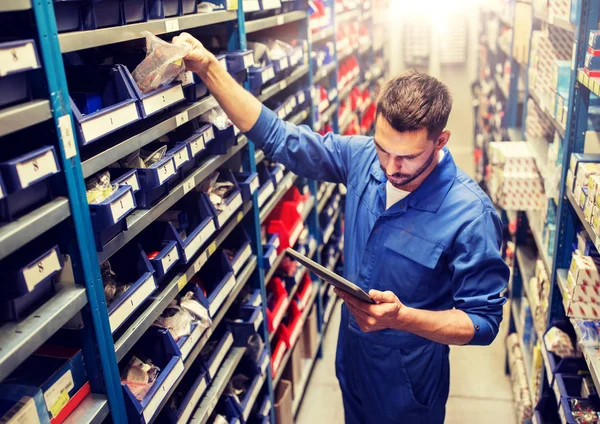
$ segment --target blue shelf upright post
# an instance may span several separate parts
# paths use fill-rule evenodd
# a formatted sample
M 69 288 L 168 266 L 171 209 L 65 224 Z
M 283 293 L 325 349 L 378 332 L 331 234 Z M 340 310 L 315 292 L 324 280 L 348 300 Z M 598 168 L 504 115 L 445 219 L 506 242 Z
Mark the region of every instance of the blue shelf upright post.
M 59 151 L 67 188 L 76 237 L 79 250 L 73 257 L 82 263 L 73 262 L 73 270 L 78 281 L 85 281 L 90 309 L 84 310 L 85 325 L 94 329 L 98 355 L 105 387 L 98 387 L 97 379 L 92 379 L 94 391 L 101 392 L 105 391 L 114 423 L 127 423 L 124 401 L 108 317 L 103 287 L 96 255 L 95 247 L 80 160 L 74 131 L 64 67 L 58 40 L 58 34 L 52 1 L 40 2 L 32 1 L 32 6 L 36 21 L 41 53 L 50 95 L 51 109 L 59 140 Z M 84 348 L 88 353 L 91 350 L 87 344 Z

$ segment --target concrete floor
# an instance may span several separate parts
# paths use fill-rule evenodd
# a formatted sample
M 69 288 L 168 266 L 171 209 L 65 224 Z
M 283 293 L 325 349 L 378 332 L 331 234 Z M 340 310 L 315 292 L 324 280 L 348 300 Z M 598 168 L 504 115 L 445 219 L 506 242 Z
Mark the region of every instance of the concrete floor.
M 500 333 L 492 345 L 488 347 L 451 347 L 451 385 L 450 396 L 447 406 L 446 424 L 478 423 L 495 424 L 509 424 L 516 423 L 509 378 L 504 374 L 505 354 L 505 339 L 507 331 L 508 309 L 506 309 Z M 323 349 L 323 358 L 316 363 L 296 422 L 302 424 L 326 423 L 335 424 L 344 423 L 341 394 L 335 374 L 334 361 L 340 315 L 340 301 L 327 329 Z M 470 175 L 474 174 L 473 147 L 473 121 L 470 88 L 465 73 L 455 69 L 442 73 L 441 79 L 451 88 L 454 99 L 454 107 L 448 126 L 452 133 L 449 147 L 458 166 Z

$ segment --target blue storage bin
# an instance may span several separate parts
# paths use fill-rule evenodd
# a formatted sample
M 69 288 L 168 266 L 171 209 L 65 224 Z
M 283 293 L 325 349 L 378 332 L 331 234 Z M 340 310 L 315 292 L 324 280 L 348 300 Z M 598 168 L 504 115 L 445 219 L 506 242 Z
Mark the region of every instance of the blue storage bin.
M 258 420 L 258 422 L 263 422 L 264 419 L 270 420 L 270 412 L 272 408 L 272 405 L 270 397 L 268 393 L 266 393 L 259 398 L 259 406 L 256 412 L 256 417 Z
M 257 170 L 259 177 L 259 183 L 260 185 L 258 191 L 258 204 L 259 208 L 263 206 L 275 191 L 275 182 L 271 178 L 269 173 L 263 161 L 257 165 Z
M 163 239 L 177 242 L 179 252 L 180 262 L 186 264 L 193 260 L 196 253 L 205 245 L 208 240 L 216 231 L 215 216 L 202 209 L 201 193 L 194 191 L 184 197 L 175 207 L 172 211 L 180 210 L 176 217 L 164 216 L 159 218 L 160 221 L 154 222 L 152 231 L 161 235 Z
M 127 229 L 126 216 L 136 208 L 136 203 L 134 194 L 131 186 L 125 185 L 120 185 L 116 191 L 104 200 L 98 203 L 89 205 L 90 212 L 97 250 L 102 251 L 104 245 L 118 234 Z
M 287 109 L 286 111 L 285 103 L 283 103 L 281 104 L 273 109 L 273 110 L 280 119 L 284 120 L 287 118 L 288 114 Z
M 159 281 L 179 262 L 180 256 L 176 241 L 169 240 L 165 240 L 159 235 L 152 231 L 145 231 L 142 235 L 139 240 L 144 252 L 146 252 L 149 260 L 155 272 L 155 278 Z
M 230 264 L 225 254 L 219 250 L 208 259 L 206 263 L 200 270 L 191 280 L 195 284 L 203 289 L 197 292 L 199 300 L 209 311 L 210 316 L 214 317 L 223 303 L 236 285 L 236 279 Z
M 147 0 L 122 0 L 123 6 L 123 16 L 125 24 L 129 24 L 141 22 L 145 22 L 149 19 Z
M 561 423 L 572 424 L 577 424 L 577 421 L 575 421 L 571 407 L 570 402 L 571 399 L 575 399 L 585 401 L 589 401 L 588 400 L 577 397 L 570 398 L 566 397 L 561 397 L 559 400 L 559 415 L 561 418 Z M 600 402 L 595 400 L 591 402 L 593 402 L 596 410 L 600 410 Z
M 269 271 L 274 264 L 278 256 L 277 251 L 277 247 L 268 243 L 267 245 L 263 245 L 263 267 L 265 271 Z
M 288 69 L 290 65 L 288 56 L 284 56 L 276 60 L 271 59 L 270 62 L 272 64 L 275 74 L 279 74 Z
M 223 361 L 226 357 L 234 343 L 233 333 L 224 325 L 220 325 L 212 335 L 209 342 L 212 341 L 217 341 L 208 359 L 204 365 L 205 370 L 207 371 L 207 375 L 210 381 L 214 379 Z
M 130 186 L 133 193 L 135 193 L 140 190 L 140 185 L 136 169 L 129 170 L 123 173 L 122 170 L 109 169 L 111 176 L 111 183 L 120 186 Z
M 208 96 L 209 92 L 207 87 L 198 75 L 190 72 L 192 75 L 188 77 L 186 76 L 182 82 L 186 98 L 190 102 L 196 102 L 207 96 Z
M 129 423 L 149 423 L 155 415 L 165 393 L 171 389 L 185 368 L 182 359 L 177 355 L 178 351 L 176 346 L 168 334 L 168 330 L 151 327 L 142 337 L 132 350 L 134 355 L 150 359 L 161 370 L 156 380 L 142 401 L 138 401 L 126 384 L 122 383 Z M 126 366 L 129 360 L 121 362 L 120 366 Z
M 237 368 L 243 374 L 251 378 L 251 382 L 244 396 L 240 398 L 229 395 L 225 395 L 228 414 L 233 416 L 237 414 L 243 418 L 243 422 L 247 421 L 250 415 L 252 408 L 256 401 L 261 390 L 266 377 L 266 368 L 269 363 L 268 357 L 265 356 L 266 361 L 264 361 L 264 372 L 262 365 L 257 371 L 256 364 L 245 357 Z
M 144 93 L 140 90 L 132 77 L 128 66 L 122 65 L 116 65 L 122 67 L 129 85 L 133 91 L 138 101 L 138 107 L 142 118 L 146 118 L 164 110 L 184 100 L 185 100 L 182 83 L 178 81 L 174 81 L 169 84 L 146 93 Z
M 288 59 L 290 67 L 295 67 L 303 64 L 304 62 L 304 47 L 305 46 L 302 45 L 294 47 L 288 51 Z
M 0 185 L 2 193 L 0 195 L 0 221 L 12 221 L 22 214 L 25 213 L 48 200 L 53 196 L 48 181 L 43 181 L 11 194 L 7 194 L 5 186 L 1 175 L 0 176 Z
M 84 3 L 83 2 L 82 11 L 83 21 L 85 30 L 92 30 L 106 27 L 119 26 L 125 24 L 122 5 L 122 0 L 90 0 Z
M 83 29 L 83 22 L 81 12 L 82 1 L 78 0 L 53 0 L 54 11 L 58 32 L 78 31 Z
M 129 243 L 121 249 L 109 259 L 112 269 L 119 282 L 130 283 L 131 287 L 120 296 L 112 300 L 108 306 L 109 322 L 113 334 L 157 288 L 156 282 L 154 276 L 154 270 L 145 253 L 139 243 Z
M 234 337 L 235 346 L 247 346 L 249 338 L 253 335 L 258 333 L 258 330 L 264 318 L 261 307 L 247 306 L 241 306 L 235 315 L 227 320 L 227 322 L 231 330 Z
M 254 65 L 254 55 L 252 50 L 238 50 L 236 51 L 227 51 L 222 53 L 226 58 L 227 69 L 230 74 L 237 74 L 248 69 Z
M 147 168 L 134 168 L 137 172 L 140 186 L 140 190 L 135 195 L 138 208 L 149 209 L 153 203 L 169 192 L 168 182 L 177 175 L 173 157 L 169 155 L 165 155 L 162 159 L 153 164 Z
M 202 203 L 200 207 L 206 213 L 216 217 L 215 221 L 217 229 L 221 229 L 235 213 L 239 210 L 243 203 L 242 196 L 236 181 L 230 170 L 222 169 L 219 173 L 218 181 L 227 181 L 232 182 L 234 186 L 229 193 L 228 197 L 224 201 L 225 205 L 222 210 L 217 210 L 206 193 L 202 193 Z
M 12 254 L 3 260 L 0 273 L 0 280 L 4 282 L 3 287 L 3 299 L 15 299 L 27 295 L 40 285 L 53 278 L 63 267 L 63 260 L 58 245 L 48 247 L 47 243 L 40 243 L 39 241 Z
M 232 173 L 237 183 L 240 188 L 242 195 L 243 201 L 246 202 L 252 199 L 252 195 L 257 191 L 260 185 L 258 173 L 254 172 L 255 173 Z
M 187 423 L 192 416 L 196 408 L 204 394 L 209 384 L 209 380 L 206 372 L 200 360 L 197 360 L 191 364 L 190 368 L 178 386 L 177 391 L 186 394 L 182 399 L 178 397 L 176 401 L 172 398 L 170 402 L 165 407 L 160 417 L 156 422 L 166 422 L 172 424 Z
M 248 77 L 249 81 L 250 89 L 256 92 L 264 85 L 275 78 L 275 71 L 274 66 L 270 64 L 262 67 L 253 66 L 248 69 Z
M 0 53 L 8 55 L 12 58 L 16 57 L 18 60 L 5 61 L 2 65 L 4 73 L 0 77 L 0 107 L 32 99 L 29 80 L 30 76 L 29 71 L 41 68 L 37 53 L 35 41 L 31 39 L 26 40 L 4 42 L 0 43 Z
M 235 252 L 233 256 L 228 258 L 235 275 L 237 276 L 252 255 L 252 250 L 249 236 L 243 228 L 238 225 L 221 245 L 222 249 Z
M 235 126 L 231 122 L 226 129 L 222 130 L 213 125 L 212 129 L 214 136 L 212 142 L 206 142 L 207 147 L 208 151 L 211 155 L 223 155 L 227 154 L 230 149 L 237 144 L 237 133 L 240 133 Z
M 280 183 L 284 176 L 284 172 L 285 168 L 282 164 L 274 164 L 274 166 L 273 166 L 269 169 L 268 170 L 270 177 L 276 185 Z
M 141 117 L 138 109 L 136 95 L 128 82 L 127 71 L 123 66 L 117 65 L 101 66 L 69 66 L 65 67 L 71 100 L 70 102 L 81 145 L 86 145 L 103 137 L 119 129 L 138 121 Z
M 252 293 L 249 299 L 242 305 L 247 306 L 260 306 L 262 303 L 262 295 L 260 289 L 255 289 Z
M 581 390 L 583 381 L 583 377 L 579 375 L 563 374 L 557 373 L 555 377 L 556 379 L 553 387 L 557 399 L 557 403 L 560 404 L 561 397 L 565 397 L 569 398 L 581 396 Z M 596 396 L 590 397 L 597 400 L 599 398 Z
M 181 0 L 148 0 L 148 2 L 150 13 L 150 19 L 162 19 L 181 15 Z
M 39 284 L 30 292 L 22 296 L 12 299 L 4 299 L 0 300 L 0 321 L 13 321 L 17 322 L 26 318 L 28 314 L 48 300 L 55 292 L 54 283 L 52 279 L 46 279 Z
M 41 182 L 51 176 L 60 172 L 60 168 L 55 151 L 54 146 L 45 146 L 40 148 L 6 161 L 0 163 L 0 170 L 2 173 L 4 184 L 8 193 L 14 193 L 22 190 Z

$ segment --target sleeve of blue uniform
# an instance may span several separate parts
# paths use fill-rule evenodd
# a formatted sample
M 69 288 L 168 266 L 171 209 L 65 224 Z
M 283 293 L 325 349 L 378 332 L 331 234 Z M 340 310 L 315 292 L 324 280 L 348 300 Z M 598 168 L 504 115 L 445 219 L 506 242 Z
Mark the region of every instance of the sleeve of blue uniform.
M 297 175 L 317 180 L 341 183 L 346 183 L 349 172 L 349 165 L 353 145 L 358 143 L 351 137 L 342 137 L 329 133 L 324 136 L 314 132 L 307 126 L 303 125 L 299 126 L 279 119 L 275 113 L 263 105 L 260 117 L 253 127 L 246 135 L 258 148 L 262 149 L 267 157 L 284 165 Z
M 485 211 L 462 231 L 455 242 L 450 259 L 450 265 L 453 272 L 452 287 L 455 308 L 464 311 L 471 318 L 475 330 L 474 336 L 468 344 L 475 345 L 489 345 L 497 335 L 503 312 L 503 306 L 507 300 L 501 294 L 507 286 L 509 275 L 509 269 L 501 257 L 500 252 L 502 240 L 502 229 L 501 220 L 494 211 Z

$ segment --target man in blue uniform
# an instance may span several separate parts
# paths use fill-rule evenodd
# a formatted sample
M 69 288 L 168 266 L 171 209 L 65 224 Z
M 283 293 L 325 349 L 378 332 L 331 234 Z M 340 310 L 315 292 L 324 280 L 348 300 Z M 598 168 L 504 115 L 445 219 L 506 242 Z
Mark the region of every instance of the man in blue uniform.
M 336 372 L 342 390 L 346 423 L 443 423 L 449 388 L 449 345 L 488 345 L 495 339 L 502 317 L 503 293 L 510 273 L 499 253 L 501 242 L 501 223 L 492 203 L 475 182 L 457 168 L 447 147 L 451 132 L 445 130 L 452 103 L 447 87 L 434 78 L 414 71 L 400 75 L 385 86 L 378 100 L 375 137 L 324 135 L 316 134 L 307 127 L 284 122 L 235 82 L 213 56 L 193 37 L 183 34 L 173 39 L 174 43 L 187 43 L 194 49 L 185 59 L 186 66 L 199 75 L 235 125 L 270 158 L 285 165 L 295 173 L 312 179 L 341 183 L 347 187 L 345 233 L 345 277 L 369 293 L 378 304 L 370 305 L 338 291 L 344 301 L 336 362 Z

